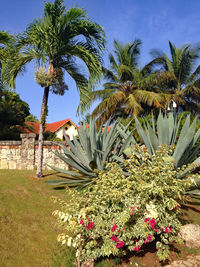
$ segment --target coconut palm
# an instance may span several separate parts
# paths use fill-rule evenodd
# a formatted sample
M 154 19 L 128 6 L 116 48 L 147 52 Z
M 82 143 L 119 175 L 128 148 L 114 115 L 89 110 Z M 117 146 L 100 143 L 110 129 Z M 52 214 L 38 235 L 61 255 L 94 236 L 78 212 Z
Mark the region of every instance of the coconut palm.
M 178 105 L 179 110 L 190 111 L 194 113 L 200 113 L 200 107 L 199 103 L 200 99 L 200 65 L 197 67 L 197 62 L 199 59 L 200 51 L 200 47 L 193 47 L 190 45 L 186 45 L 180 48 L 177 47 L 169 41 L 170 57 L 169 57 L 164 53 L 160 51 L 155 49 L 151 52 L 154 58 L 150 64 L 153 67 L 157 69 L 160 68 L 159 70 L 162 75 L 169 78 L 170 82 L 165 83 L 165 86 L 162 87 L 162 92 L 169 94 L 175 101 Z
M 158 94 L 157 91 L 160 85 L 160 74 L 155 72 L 153 74 L 151 65 L 147 65 L 140 69 L 139 66 L 139 60 L 141 43 L 140 39 L 123 46 L 118 42 L 114 40 L 114 54 L 109 54 L 110 68 L 108 69 L 104 68 L 104 77 L 108 82 L 104 83 L 104 89 L 92 92 L 90 98 L 94 100 L 99 99 L 101 100 L 100 104 L 96 107 L 92 113 L 93 117 L 98 117 L 98 121 L 104 123 L 111 117 L 116 116 L 121 116 L 122 114 L 129 115 L 133 115 L 144 114 L 148 109 L 157 108 L 162 108 L 165 102 L 165 94 Z M 162 83 L 164 80 L 163 76 Z
M 63 95 L 68 88 L 64 81 L 64 72 L 68 73 L 73 78 L 80 93 L 80 101 L 79 110 L 84 107 L 88 99 L 88 92 L 94 83 L 99 81 L 102 70 L 101 68 L 100 53 L 104 46 L 104 33 L 102 28 L 97 24 L 89 20 L 85 11 L 80 8 L 72 8 L 66 11 L 62 0 L 55 0 L 54 4 L 49 2 L 45 4 L 43 19 L 38 19 L 29 25 L 24 33 L 16 37 L 16 41 L 15 50 L 17 51 L 12 52 L 12 56 L 7 62 L 6 66 L 3 70 L 3 74 L 10 85 L 18 74 L 23 71 L 26 64 L 34 60 L 38 66 L 43 66 L 43 68 L 36 69 L 35 75 L 35 79 L 38 84 L 44 87 L 44 91 L 41 109 L 38 155 L 37 177 L 42 177 L 43 139 L 43 134 L 45 126 L 47 111 L 48 98 L 50 89 L 53 93 Z M 76 58 L 80 59 L 86 65 L 89 75 L 80 72 L 80 65 L 75 62 Z

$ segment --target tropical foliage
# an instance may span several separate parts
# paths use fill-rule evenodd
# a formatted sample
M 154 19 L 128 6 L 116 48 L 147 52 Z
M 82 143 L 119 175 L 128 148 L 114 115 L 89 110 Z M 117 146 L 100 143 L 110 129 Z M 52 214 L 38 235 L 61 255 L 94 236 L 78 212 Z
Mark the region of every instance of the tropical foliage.
M 41 110 L 40 124 L 39 145 L 37 176 L 42 177 L 42 154 L 43 134 L 45 127 L 46 117 L 48 113 L 47 105 L 48 103 L 49 90 L 57 94 L 63 95 L 68 88 L 64 81 L 64 72 L 66 71 L 74 80 L 80 93 L 80 105 L 79 109 L 85 105 L 88 100 L 88 91 L 95 82 L 99 81 L 102 72 L 101 68 L 100 53 L 104 46 L 104 33 L 102 28 L 97 24 L 89 20 L 85 11 L 80 8 L 72 8 L 66 11 L 61 0 L 56 0 L 53 4 L 49 2 L 45 4 L 43 19 L 37 19 L 29 25 L 24 33 L 16 37 L 16 44 L 10 51 L 10 55 L 2 72 L 8 83 L 12 84 L 18 74 L 23 72 L 25 65 L 31 61 L 35 61 L 37 66 L 43 65 L 43 68 L 36 69 L 35 78 L 36 82 L 44 88 L 44 92 Z M 75 62 L 76 58 L 80 59 L 86 65 L 89 75 L 89 80 L 79 69 L 79 65 Z
M 6 90 L 0 90 L 0 130 L 1 128 L 0 135 L 0 140 L 16 140 L 20 139 L 20 133 L 23 131 L 25 119 L 30 113 L 28 104 L 20 99 L 19 95 L 13 92 L 10 92 Z
M 175 149 L 172 155 L 172 157 L 175 161 L 176 166 L 178 167 L 185 164 L 192 163 L 200 166 L 200 158 L 197 157 L 200 151 L 200 145 L 199 141 L 200 133 L 200 128 L 196 132 L 197 116 L 190 124 L 190 115 L 187 116 L 183 125 L 181 123 L 182 118 L 177 119 L 175 114 L 171 112 L 168 114 L 164 114 L 160 112 L 156 122 L 153 114 L 151 120 L 147 120 L 143 119 L 143 127 L 140 123 L 136 117 L 135 118 L 136 125 L 137 131 L 142 141 L 152 156 L 156 151 L 160 145 L 165 144 L 168 146 L 174 145 Z
M 167 95 L 158 93 L 156 89 L 163 85 L 167 77 L 163 76 L 158 72 L 154 72 L 150 64 L 145 65 L 143 68 L 139 68 L 139 60 L 141 43 L 140 39 L 133 42 L 123 46 L 118 42 L 114 40 L 114 48 L 115 46 L 114 54 L 109 54 L 110 68 L 108 69 L 104 68 L 104 73 L 105 79 L 109 81 L 104 84 L 104 89 L 92 92 L 91 97 L 92 100 L 101 100 L 100 104 L 96 107 L 92 113 L 93 117 L 97 117 L 99 121 L 106 122 L 111 117 L 113 118 L 121 116 L 139 115 L 148 113 L 153 108 L 163 108 L 166 102 Z
M 179 110 L 190 111 L 195 114 L 200 112 L 199 102 L 200 98 L 200 67 L 197 63 L 199 59 L 200 53 L 200 46 L 193 47 L 190 45 L 185 45 L 180 48 L 177 47 L 169 41 L 170 57 L 167 56 L 167 54 L 155 49 L 152 52 L 154 59 L 151 63 L 152 67 L 158 68 L 160 73 L 164 76 L 168 77 L 170 79 L 166 79 L 160 91 L 160 92 L 169 94 L 175 101 L 178 105 Z
M 161 147 L 151 159 L 151 155 L 145 149 L 142 151 L 135 151 L 125 163 L 127 169 L 130 175 L 127 179 L 120 166 L 115 163 L 109 163 L 106 170 L 100 172 L 99 177 L 94 185 L 83 192 L 79 193 L 75 191 L 68 191 L 71 195 L 71 201 L 67 203 L 54 199 L 61 204 L 61 208 L 53 213 L 58 217 L 59 224 L 63 226 L 63 232 L 58 237 L 58 241 L 69 246 L 74 246 L 77 250 L 77 258 L 81 260 L 92 258 L 96 259 L 102 256 L 121 256 L 125 255 L 130 251 L 141 252 L 151 244 L 154 240 L 157 250 L 157 254 L 160 260 L 164 260 L 169 257 L 169 244 L 172 242 L 178 242 L 177 234 L 181 224 L 179 219 L 180 211 L 180 202 L 184 201 L 183 195 L 192 183 L 192 177 L 182 180 L 177 180 L 176 175 L 184 171 L 184 167 L 176 171 L 173 162 L 164 160 L 171 153 L 170 149 L 167 151 L 165 147 Z
M 88 128 L 85 124 L 80 126 L 80 130 L 78 130 L 78 140 L 74 136 L 74 140 L 70 141 L 66 135 L 66 140 L 68 148 L 60 143 L 59 146 L 64 150 L 64 154 L 57 152 L 55 154 L 69 166 L 76 170 L 66 170 L 60 169 L 56 167 L 50 166 L 54 170 L 68 175 L 67 176 L 66 179 L 59 180 L 55 180 L 47 181 L 48 184 L 55 185 L 62 185 L 64 184 L 73 186 L 77 186 L 78 190 L 93 183 L 98 176 L 98 172 L 104 169 L 106 162 L 110 162 L 117 161 L 121 162 L 123 153 L 129 146 L 135 144 L 135 141 L 131 133 L 128 132 L 127 127 L 126 128 L 116 121 L 112 127 L 108 127 L 109 121 L 104 127 L 100 127 L 97 131 L 95 120 L 90 119 L 90 123 Z
M 5 81 L 3 81 L 1 75 L 2 69 L 7 57 L 8 57 L 8 47 L 10 47 L 13 41 L 13 36 L 4 31 L 0 31 L 0 90 L 2 90 L 5 85 Z

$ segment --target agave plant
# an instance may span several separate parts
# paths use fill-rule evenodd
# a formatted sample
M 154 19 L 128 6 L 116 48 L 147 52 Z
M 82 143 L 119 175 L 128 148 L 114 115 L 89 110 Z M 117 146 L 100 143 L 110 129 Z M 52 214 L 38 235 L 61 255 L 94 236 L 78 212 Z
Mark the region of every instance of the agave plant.
M 190 115 L 187 116 L 183 126 L 181 126 L 182 116 L 178 120 L 175 113 L 164 114 L 160 112 L 156 122 L 152 114 L 151 123 L 147 120 L 143 119 L 143 127 L 137 118 L 135 117 L 136 128 L 139 136 L 151 155 L 155 154 L 156 150 L 163 144 L 170 146 L 174 145 L 175 147 L 173 153 L 170 158 L 166 158 L 166 160 L 172 160 L 175 162 L 175 166 L 178 167 L 191 163 L 190 168 L 186 169 L 182 175 L 176 178 L 184 178 L 186 175 L 200 166 L 200 159 L 199 155 L 200 151 L 200 144 L 199 140 L 200 134 L 200 129 L 196 130 L 197 116 L 191 123 Z M 187 193 L 196 193 L 200 190 L 193 190 Z M 200 184 L 199 181 L 196 181 L 196 189 L 197 189 Z M 131 152 L 127 150 L 126 152 Z
M 64 170 L 56 167 L 50 166 L 53 170 L 67 175 L 66 179 L 59 180 L 55 180 L 47 181 L 48 184 L 55 185 L 64 185 L 75 186 L 80 189 L 94 182 L 94 181 L 98 176 L 98 171 L 103 170 L 106 162 L 118 161 L 120 165 L 122 161 L 123 155 L 124 150 L 129 146 L 134 146 L 136 142 L 132 134 L 128 129 L 129 125 L 125 127 L 117 121 L 109 128 L 109 122 L 103 127 L 101 126 L 99 130 L 97 130 L 95 120 L 91 119 L 90 120 L 89 128 L 84 124 L 80 126 L 80 130 L 78 130 L 78 138 L 74 138 L 73 142 L 66 136 L 66 141 L 69 148 L 61 144 L 58 145 L 63 149 L 64 154 L 57 151 L 55 154 L 69 166 L 73 168 L 73 170 Z
M 200 158 L 196 159 L 200 151 L 200 144 L 199 140 L 200 134 L 200 129 L 196 132 L 197 117 L 190 124 L 190 115 L 187 116 L 185 121 L 182 127 L 180 127 L 182 118 L 176 119 L 176 116 L 171 112 L 168 114 L 164 114 L 160 112 L 156 122 L 152 114 L 151 124 L 146 120 L 143 119 L 144 128 L 135 116 L 135 120 L 137 131 L 144 144 L 148 150 L 151 155 L 153 155 L 160 145 L 165 144 L 168 146 L 175 145 L 175 149 L 172 156 L 175 161 L 177 167 L 186 164 L 194 162 L 195 163 L 200 163 Z

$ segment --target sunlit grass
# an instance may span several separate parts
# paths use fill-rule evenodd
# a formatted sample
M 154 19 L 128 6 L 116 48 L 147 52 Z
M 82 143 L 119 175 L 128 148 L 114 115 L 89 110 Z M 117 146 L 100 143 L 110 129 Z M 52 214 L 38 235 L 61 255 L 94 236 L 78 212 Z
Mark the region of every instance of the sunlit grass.
M 57 229 L 55 219 L 52 215 L 53 210 L 57 208 L 55 205 L 50 199 L 51 196 L 56 196 L 67 199 L 67 195 L 64 190 L 56 190 L 52 187 L 44 183 L 44 181 L 51 178 L 55 179 L 56 176 L 48 175 L 43 179 L 39 180 L 34 178 L 35 172 L 31 171 L 1 170 L 0 175 L 0 258 L 1 266 L 73 266 L 74 258 L 72 251 L 68 249 L 61 249 L 56 239 L 59 229 Z

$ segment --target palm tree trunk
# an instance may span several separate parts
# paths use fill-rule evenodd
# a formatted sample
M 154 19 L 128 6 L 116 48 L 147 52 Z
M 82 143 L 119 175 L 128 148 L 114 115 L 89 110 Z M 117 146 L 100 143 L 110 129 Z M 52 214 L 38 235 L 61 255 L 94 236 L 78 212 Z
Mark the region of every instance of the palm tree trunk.
M 40 122 L 39 132 L 38 147 L 38 158 L 37 171 L 36 175 L 39 179 L 40 178 L 43 176 L 42 172 L 43 156 L 43 144 L 44 138 L 43 136 L 45 128 L 47 112 L 47 107 L 49 91 L 49 86 L 47 87 L 45 87 L 44 92 L 41 109 Z

